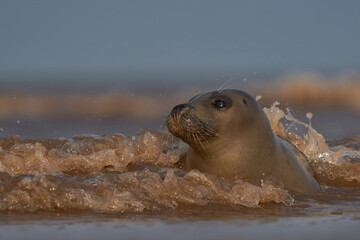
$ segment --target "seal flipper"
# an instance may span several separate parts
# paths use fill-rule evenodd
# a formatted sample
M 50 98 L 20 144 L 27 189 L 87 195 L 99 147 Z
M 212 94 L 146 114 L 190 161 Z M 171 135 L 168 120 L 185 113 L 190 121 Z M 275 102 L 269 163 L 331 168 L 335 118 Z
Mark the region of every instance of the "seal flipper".
M 304 153 L 303 153 L 294 145 L 288 141 L 278 136 L 276 136 L 281 143 L 289 150 L 291 151 L 301 164 L 306 171 L 315 178 L 316 177 L 316 173 L 315 172 L 311 166 L 308 159 L 307 158 Z

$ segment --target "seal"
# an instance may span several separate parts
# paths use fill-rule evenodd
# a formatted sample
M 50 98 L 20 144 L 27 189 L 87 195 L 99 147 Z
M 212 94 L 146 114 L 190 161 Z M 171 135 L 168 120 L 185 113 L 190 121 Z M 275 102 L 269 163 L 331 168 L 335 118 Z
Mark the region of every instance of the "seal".
M 227 89 L 219 91 L 212 91 L 197 95 L 184 104 L 175 105 L 167 119 L 167 128 L 173 135 L 180 138 L 189 146 L 179 163 L 184 170 L 195 169 L 229 179 L 241 179 L 254 184 L 259 184 L 263 178 L 273 177 L 278 181 L 282 182 L 286 188 L 307 194 L 313 194 L 319 190 L 318 184 L 283 141 L 273 133 L 268 119 L 263 110 L 254 98 L 246 92 L 235 89 Z

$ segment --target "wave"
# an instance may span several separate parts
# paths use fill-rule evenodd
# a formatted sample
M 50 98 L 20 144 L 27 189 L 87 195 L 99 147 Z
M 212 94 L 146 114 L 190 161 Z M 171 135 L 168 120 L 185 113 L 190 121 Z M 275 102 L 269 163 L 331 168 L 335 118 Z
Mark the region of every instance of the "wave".
M 268 203 L 276 203 L 288 206 L 303 206 L 304 202 L 310 204 L 315 201 L 357 201 L 359 194 L 358 189 L 350 192 L 351 188 L 360 188 L 360 141 L 356 138 L 345 140 L 339 144 L 335 143 L 329 146 L 321 135 L 309 125 L 300 121 L 285 113 L 274 104 L 269 108 L 264 109 L 276 134 L 289 141 L 307 156 L 319 182 L 322 186 L 321 192 L 304 200 L 298 195 L 284 188 L 271 179 L 263 179 L 260 185 L 254 185 L 241 180 L 235 181 L 228 180 L 194 170 L 186 172 L 174 166 L 184 149 L 184 143 L 166 132 L 143 129 L 135 136 L 127 137 L 120 134 L 100 136 L 76 136 L 71 139 L 45 139 L 23 140 L 15 136 L 0 139 L 0 211 L 5 212 L 11 211 L 26 212 L 47 211 L 72 211 L 106 213 L 142 213 L 148 211 L 164 211 L 177 209 L 183 206 L 204 206 L 211 204 L 236 208 L 258 208 Z M 308 130 L 302 136 L 289 130 L 288 123 L 302 126 Z M 330 186 L 341 186 L 334 194 Z

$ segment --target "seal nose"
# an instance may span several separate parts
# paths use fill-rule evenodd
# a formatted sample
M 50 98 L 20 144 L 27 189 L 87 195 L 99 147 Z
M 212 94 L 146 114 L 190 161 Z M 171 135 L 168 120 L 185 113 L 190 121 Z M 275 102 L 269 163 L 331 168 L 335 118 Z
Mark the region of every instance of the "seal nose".
M 180 105 L 176 105 L 172 110 L 171 114 L 174 115 L 180 114 L 187 106 L 186 104 L 178 104 Z

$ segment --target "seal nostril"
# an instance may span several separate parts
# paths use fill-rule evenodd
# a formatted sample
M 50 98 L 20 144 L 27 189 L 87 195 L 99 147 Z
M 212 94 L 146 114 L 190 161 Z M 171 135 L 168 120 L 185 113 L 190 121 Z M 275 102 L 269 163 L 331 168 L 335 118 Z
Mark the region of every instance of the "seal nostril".
M 186 109 L 186 104 L 178 104 L 180 105 L 176 105 L 173 109 L 172 112 L 173 114 L 177 114 L 181 112 L 185 107 Z

